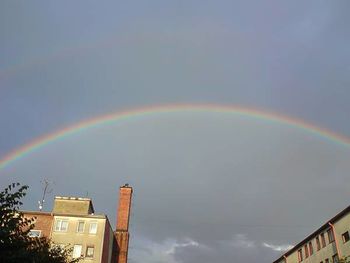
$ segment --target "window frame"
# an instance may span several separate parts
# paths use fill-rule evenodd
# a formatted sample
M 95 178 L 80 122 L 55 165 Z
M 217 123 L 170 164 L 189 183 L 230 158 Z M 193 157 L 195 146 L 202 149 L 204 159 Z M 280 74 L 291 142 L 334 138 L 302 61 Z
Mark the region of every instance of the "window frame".
M 326 247 L 326 242 L 325 238 L 324 233 L 322 233 L 320 234 L 321 240 L 322 248 Z
M 339 258 L 337 253 L 333 255 L 332 258 L 333 263 L 338 263 L 339 262 Z
M 42 230 L 32 229 L 28 232 L 28 237 L 33 238 L 40 238 L 42 233 Z M 38 235 L 32 235 L 30 234 L 34 232 L 38 232 L 40 234 Z
M 321 245 L 320 240 L 318 235 L 316 238 L 316 244 L 317 250 L 318 252 L 321 248 Z
M 335 239 L 333 231 L 330 227 L 327 231 L 327 234 L 329 243 L 331 243 L 335 241 Z
M 309 244 L 309 256 L 313 255 L 314 252 L 313 247 L 312 241 L 309 241 L 308 246 Z
M 73 259 L 77 258 L 81 258 L 83 256 L 82 253 L 83 249 L 83 245 L 81 244 L 74 244 L 72 254 L 72 258 L 75 258 Z M 79 257 L 75 257 L 74 254 L 75 248 L 77 247 L 80 246 L 80 253 Z
M 98 222 L 96 221 L 91 221 L 89 224 L 89 234 L 97 234 L 98 226 Z M 91 231 L 93 223 L 94 224 L 96 225 L 95 232 L 93 232 Z
M 302 262 L 303 261 L 303 257 L 302 248 L 300 248 L 297 253 L 298 253 L 298 262 Z
M 68 230 L 69 224 L 69 220 L 64 218 L 56 218 L 55 220 L 55 224 L 54 231 L 57 232 L 67 232 Z M 66 222 L 67 224 L 66 229 L 64 230 L 62 230 L 62 223 L 63 223 Z
M 305 255 L 305 259 L 309 257 L 309 255 L 308 244 L 305 244 L 304 247 Z
M 94 257 L 95 248 L 94 245 L 87 245 L 86 249 L 85 258 L 93 259 Z M 89 257 L 88 250 L 91 249 L 92 249 L 92 255 L 90 256 Z
M 76 232 L 79 233 L 84 233 L 85 229 L 85 221 L 81 220 L 79 220 L 77 224 Z M 81 223 L 83 223 L 83 227 L 82 231 L 79 231 L 80 222 Z
M 350 236 L 348 231 L 347 231 L 343 233 L 342 236 L 343 243 L 345 243 L 349 241 L 350 240 Z

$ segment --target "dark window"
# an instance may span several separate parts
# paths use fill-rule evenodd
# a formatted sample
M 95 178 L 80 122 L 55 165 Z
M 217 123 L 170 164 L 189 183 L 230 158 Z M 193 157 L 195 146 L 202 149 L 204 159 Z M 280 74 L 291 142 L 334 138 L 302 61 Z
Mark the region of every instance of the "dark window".
M 333 263 L 338 263 L 339 261 L 338 255 L 336 253 L 334 256 L 333 254 L 332 260 L 333 258 Z
M 313 246 L 311 240 L 309 243 L 309 251 L 310 257 L 313 253 Z
M 308 258 L 309 254 L 308 248 L 307 244 L 305 245 L 304 246 L 305 254 L 305 258 Z
M 87 246 L 86 253 L 86 257 L 93 258 L 94 254 L 94 246 Z
M 319 236 L 321 236 L 322 247 L 325 247 L 326 245 L 326 243 L 324 233 L 323 233 Z
M 320 250 L 321 248 L 319 237 L 317 235 L 316 240 L 317 250 Z
M 303 259 L 302 249 L 299 249 L 298 252 L 298 260 L 300 263 Z
M 327 231 L 329 243 L 333 242 L 334 241 L 334 237 L 332 229 L 328 229 Z
M 345 244 L 347 241 L 349 241 L 350 237 L 349 238 L 349 233 L 347 230 L 346 232 L 342 234 L 342 239 Z
M 84 232 L 84 228 L 85 222 L 83 221 L 79 221 L 77 225 L 77 232 L 79 233 L 83 233 Z

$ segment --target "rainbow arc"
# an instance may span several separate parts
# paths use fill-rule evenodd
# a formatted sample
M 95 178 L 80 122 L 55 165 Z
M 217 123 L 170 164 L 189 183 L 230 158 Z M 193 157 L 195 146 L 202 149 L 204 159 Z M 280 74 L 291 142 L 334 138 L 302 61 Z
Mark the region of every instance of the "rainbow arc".
M 176 104 L 172 105 L 164 105 L 139 108 L 132 110 L 122 111 L 104 115 L 88 119 L 46 135 L 39 137 L 25 145 L 14 150 L 3 157 L 0 161 L 0 170 L 8 166 L 16 161 L 45 146 L 53 142 L 94 127 L 111 124 L 120 121 L 136 117 L 140 117 L 148 115 L 165 114 L 179 112 L 209 112 L 221 114 L 233 114 L 245 117 L 271 121 L 283 124 L 303 130 L 316 136 L 319 136 L 338 144 L 345 146 L 350 146 L 350 138 L 344 136 L 323 128 L 321 128 L 300 119 L 294 118 L 276 113 L 256 109 L 240 107 L 241 106 L 232 106 L 209 104 Z

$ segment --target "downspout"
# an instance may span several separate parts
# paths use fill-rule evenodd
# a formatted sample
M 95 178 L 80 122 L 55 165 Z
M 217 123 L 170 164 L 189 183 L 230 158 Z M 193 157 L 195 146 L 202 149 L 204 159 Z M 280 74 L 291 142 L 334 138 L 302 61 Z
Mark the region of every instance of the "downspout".
M 331 226 L 334 238 L 336 248 L 339 260 L 340 259 L 342 258 L 339 248 L 337 239 L 334 225 L 330 222 L 327 223 Z
M 55 220 L 53 212 L 50 213 L 50 214 L 52 217 L 51 227 L 49 235 L 49 239 L 52 239 L 52 233 L 54 229 L 54 222 Z

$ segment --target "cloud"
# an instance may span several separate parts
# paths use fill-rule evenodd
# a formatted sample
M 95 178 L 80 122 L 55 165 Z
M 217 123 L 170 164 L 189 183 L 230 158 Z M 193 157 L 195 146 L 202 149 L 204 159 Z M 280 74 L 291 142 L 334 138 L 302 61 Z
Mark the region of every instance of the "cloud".
M 279 245 L 274 245 L 270 244 L 263 242 L 265 243 L 262 243 L 263 246 L 271 249 L 275 251 L 279 251 L 280 252 L 289 250 L 293 248 L 293 246 L 289 244 Z
M 159 243 L 148 239 L 142 238 L 138 238 L 138 242 L 133 249 L 132 253 L 130 253 L 130 261 L 134 263 L 142 262 L 145 263 L 181 263 L 182 261 L 175 257 L 178 249 L 185 249 L 191 247 L 195 247 L 197 248 L 206 246 L 201 245 L 197 242 L 189 238 L 182 240 L 173 239 L 169 238 Z
M 188 239 L 187 242 L 182 243 L 174 242 L 171 247 L 168 251 L 165 252 L 168 254 L 175 254 L 176 250 L 176 249 L 180 248 L 184 248 L 192 246 L 193 247 L 199 247 L 199 243 L 190 239 Z
M 245 234 L 237 234 L 235 235 L 234 235 L 233 239 L 230 243 L 233 247 L 240 248 L 254 248 L 256 246 L 255 241 L 249 240 Z

